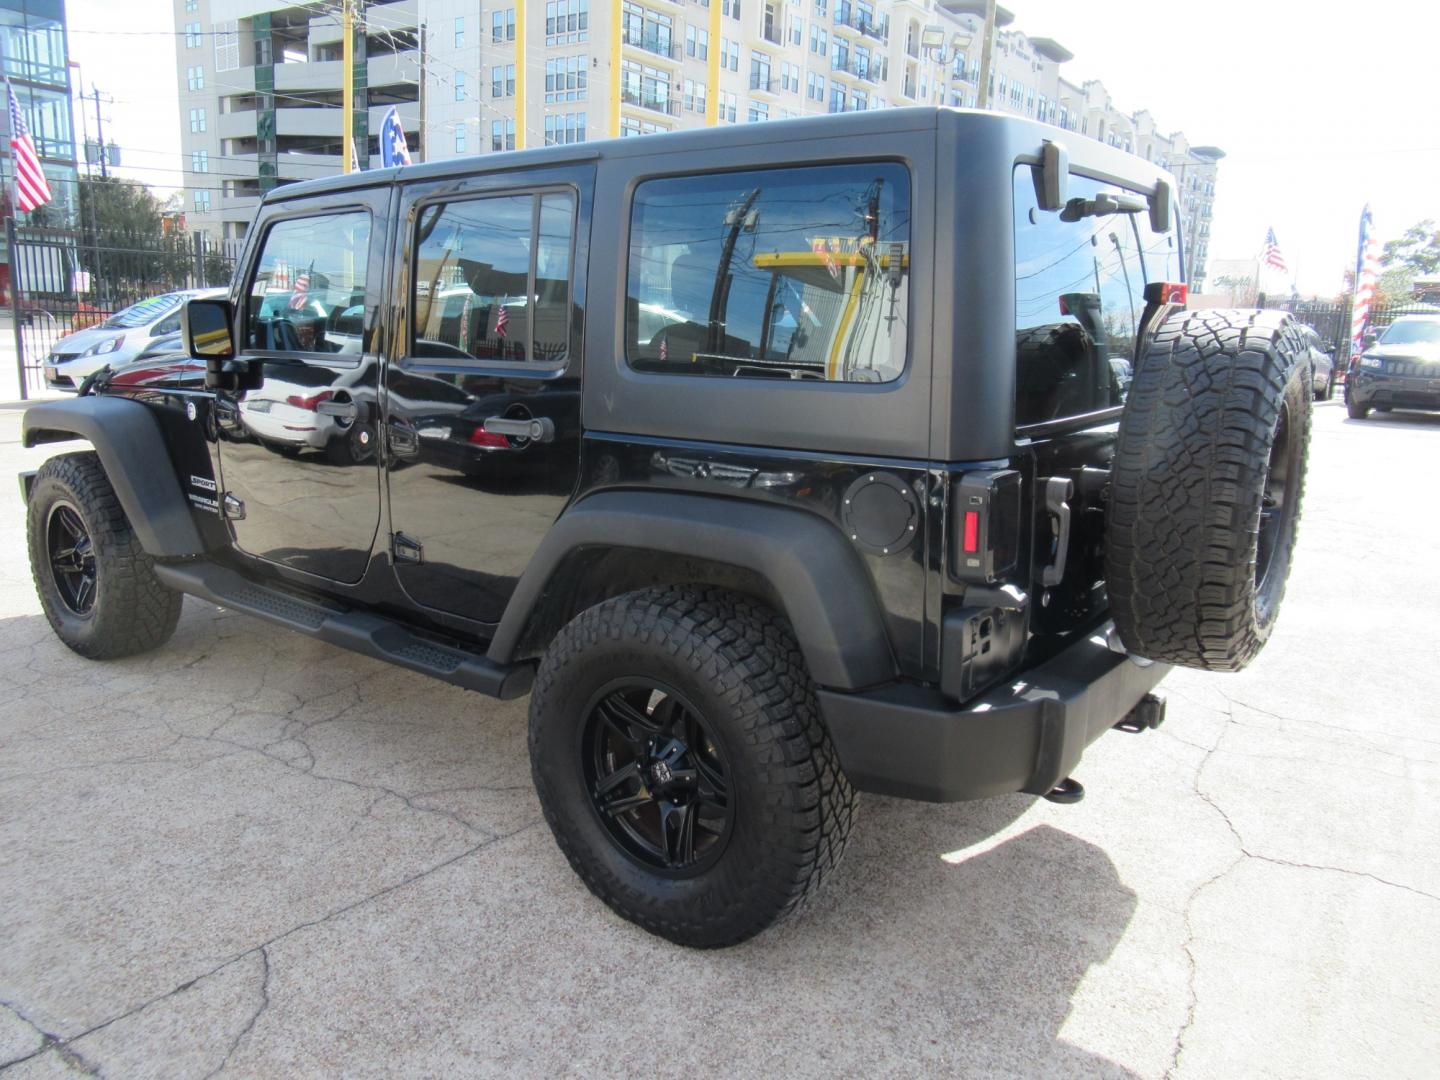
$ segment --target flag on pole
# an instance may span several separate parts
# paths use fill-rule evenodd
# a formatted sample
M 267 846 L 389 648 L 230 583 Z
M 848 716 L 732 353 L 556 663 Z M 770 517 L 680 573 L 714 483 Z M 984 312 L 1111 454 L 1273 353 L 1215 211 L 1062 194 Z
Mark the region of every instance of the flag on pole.
M 1352 362 L 1363 350 L 1363 337 L 1377 285 L 1379 265 L 1378 241 L 1375 235 L 1370 207 L 1367 203 L 1361 215 L 1351 330 L 1351 352 Z
M 1262 254 L 1262 261 L 1265 266 L 1284 272 L 1288 269 L 1285 259 L 1280 248 L 1273 227 L 1268 230 L 1265 244 Z
M 10 122 L 10 145 L 14 167 L 17 205 L 22 212 L 30 212 L 50 201 L 52 194 L 45 178 L 37 152 L 12 88 L 7 80 L 7 88 Z
M 458 335 L 458 346 L 461 351 L 469 353 L 470 337 L 470 326 L 474 293 L 467 289 L 460 316 L 460 323 Z
M 508 294 L 501 299 L 498 313 L 496 318 L 495 329 L 496 336 L 502 339 L 508 339 L 508 325 L 509 317 L 505 304 L 508 299 Z
M 396 107 L 392 106 L 385 115 L 382 125 L 379 140 L 383 167 L 389 167 L 412 164 L 404 131 Z
M 357 172 L 361 171 L 361 167 L 359 163 L 356 143 L 353 136 L 350 141 L 350 163 L 352 172 Z
M 287 305 L 289 310 L 302 311 L 307 303 L 308 291 L 313 273 L 313 259 L 308 269 L 300 274 L 295 280 L 291 296 Z

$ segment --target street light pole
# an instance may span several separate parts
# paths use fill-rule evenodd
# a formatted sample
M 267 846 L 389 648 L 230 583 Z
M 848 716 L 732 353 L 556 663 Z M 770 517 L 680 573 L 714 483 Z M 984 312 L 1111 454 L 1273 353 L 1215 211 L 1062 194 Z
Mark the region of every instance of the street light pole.
M 991 108 L 991 93 L 990 89 L 993 46 L 996 27 L 996 0 L 986 0 L 978 94 L 978 104 L 980 108 Z
M 354 91 L 353 68 L 353 0 L 342 0 L 342 167 L 345 174 L 351 173 L 355 156 L 353 138 L 353 105 Z

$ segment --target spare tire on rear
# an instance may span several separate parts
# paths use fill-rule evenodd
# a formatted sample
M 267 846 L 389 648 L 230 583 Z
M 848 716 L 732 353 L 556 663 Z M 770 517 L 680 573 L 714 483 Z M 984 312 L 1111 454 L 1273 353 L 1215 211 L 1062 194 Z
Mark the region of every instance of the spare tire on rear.
M 1302 496 L 1310 426 L 1309 370 L 1299 326 L 1287 313 L 1258 310 L 1176 311 L 1157 328 L 1140 357 L 1120 424 L 1107 518 L 1106 574 L 1112 615 L 1126 649 L 1150 659 L 1209 670 L 1241 670 L 1258 654 L 1273 629 L 1289 573 Z

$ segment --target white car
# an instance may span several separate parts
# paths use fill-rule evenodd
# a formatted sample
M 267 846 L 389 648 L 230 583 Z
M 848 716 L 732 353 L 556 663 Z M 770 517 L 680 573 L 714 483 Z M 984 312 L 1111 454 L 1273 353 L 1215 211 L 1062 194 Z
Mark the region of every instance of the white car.
M 55 344 L 43 364 L 46 385 L 55 390 L 75 391 L 88 376 L 106 366 L 117 368 L 136 359 L 157 339 L 177 333 L 180 327 L 180 309 L 187 300 L 198 297 L 214 298 L 227 295 L 228 289 L 216 288 L 170 292 L 141 301 L 114 314 L 98 325 L 70 334 Z

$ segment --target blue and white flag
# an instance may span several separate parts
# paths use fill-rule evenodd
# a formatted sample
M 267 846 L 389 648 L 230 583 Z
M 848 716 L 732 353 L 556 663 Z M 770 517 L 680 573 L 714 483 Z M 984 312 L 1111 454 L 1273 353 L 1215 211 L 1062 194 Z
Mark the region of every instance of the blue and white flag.
M 382 162 L 382 166 L 387 167 L 412 164 L 404 132 L 396 107 L 392 106 L 386 114 L 382 124 L 379 140 Z

